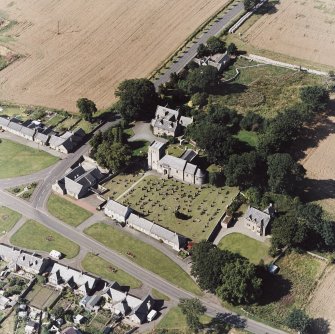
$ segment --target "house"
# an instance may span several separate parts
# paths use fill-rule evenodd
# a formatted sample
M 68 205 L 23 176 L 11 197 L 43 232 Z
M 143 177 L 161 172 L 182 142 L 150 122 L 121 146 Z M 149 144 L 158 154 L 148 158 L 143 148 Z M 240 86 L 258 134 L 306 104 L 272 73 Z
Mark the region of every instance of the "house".
M 150 295 L 147 295 L 141 302 L 141 303 L 134 308 L 132 310 L 128 317 L 130 321 L 131 321 L 137 324 L 141 324 L 145 322 L 146 321 L 149 314 L 152 309 L 154 301 Z
M 11 270 L 17 271 L 21 269 L 29 273 L 34 274 L 40 274 L 44 272 L 50 263 L 50 259 L 44 258 L 37 254 L 21 250 L 1 243 L 0 246 L 0 258 L 5 261 L 9 263 L 8 266 Z
M 26 126 L 22 126 L 21 130 L 19 135 L 24 138 L 28 140 L 33 141 L 34 139 L 35 134 L 36 130 L 34 128 L 30 128 Z
M 0 296 L 0 310 L 5 310 L 8 306 L 10 300 L 7 298 L 3 296 Z
M 226 213 L 225 214 L 222 219 L 221 222 L 221 227 L 224 228 L 229 228 L 231 225 L 233 220 L 233 216 Z
M 61 332 L 61 334 L 82 334 L 82 332 L 76 328 L 74 327 L 70 327 L 66 329 Z
M 125 223 L 127 219 L 132 211 L 129 207 L 123 205 L 113 200 L 108 200 L 104 210 L 104 213 L 109 217 L 121 223 Z
M 63 153 L 66 154 L 73 152 L 75 149 L 82 141 L 85 136 L 85 132 L 80 128 L 73 132 L 69 131 L 67 131 L 63 134 L 61 136 L 55 135 L 51 135 L 49 140 L 49 144 L 51 148 Z
M 38 333 L 39 325 L 40 324 L 34 321 L 29 320 L 26 325 L 25 328 L 25 333 L 27 334 L 31 334 Z
M 44 133 L 37 131 L 36 132 L 34 139 L 35 142 L 43 146 L 49 145 L 48 144 L 50 136 Z
M 99 307 L 98 305 L 100 301 L 102 296 L 96 294 L 91 296 L 85 295 L 87 296 L 83 297 L 79 303 L 79 305 L 85 308 L 85 310 L 89 311 L 90 312 L 94 311 L 98 311 Z
M 54 263 L 49 276 L 48 279 L 49 284 L 51 284 L 57 287 L 64 285 L 70 286 L 70 288 L 79 292 L 84 295 L 90 295 L 95 288 L 99 280 L 99 279 L 91 275 L 58 263 Z
M 159 225 L 149 221 L 136 215 L 131 213 L 127 221 L 127 225 L 157 240 L 161 240 L 164 243 L 170 246 L 175 250 L 178 251 L 186 246 L 187 242 L 187 238 L 183 236 L 169 230 Z
M 161 136 L 169 136 L 174 137 L 180 134 L 182 127 L 186 128 L 188 126 L 193 122 L 193 118 L 188 117 L 184 116 L 180 116 L 179 110 L 176 110 L 161 106 L 158 105 L 156 109 L 155 118 L 151 122 L 151 127 L 152 125 L 154 135 Z
M 105 178 L 108 173 L 108 170 L 102 168 L 93 160 L 83 155 L 79 160 L 79 164 L 66 172 L 65 176 L 52 185 L 52 189 L 56 192 L 63 195 L 67 194 L 77 199 L 87 196 L 89 192 L 94 191 L 97 187 L 100 181 Z
M 10 119 L 7 118 L 3 116 L 0 116 L 0 127 L 4 130 L 8 130 L 8 126 L 10 122 Z
M 268 208 L 263 211 L 257 209 L 253 207 L 249 207 L 246 213 L 243 218 L 245 222 L 246 227 L 250 229 L 256 233 L 260 236 L 266 236 L 270 221 L 274 213 L 274 209 L 271 204 Z
M 188 161 L 189 151 L 186 155 L 184 154 L 179 158 L 169 155 L 165 155 L 165 143 L 155 141 L 149 146 L 148 153 L 148 168 L 156 171 L 161 175 L 166 178 L 173 178 L 179 181 L 190 184 L 201 185 L 205 183 L 207 175 L 196 165 Z M 192 160 L 194 159 L 197 154 L 191 149 L 193 157 Z
M 229 65 L 230 61 L 230 56 L 227 52 L 223 53 L 224 54 L 219 53 L 210 56 L 206 56 L 202 58 L 194 57 L 193 61 L 200 66 L 212 66 L 214 67 L 220 72 L 226 67 Z
M 77 314 L 74 318 L 74 324 L 79 324 L 79 325 L 85 322 L 86 318 L 83 316 L 79 314 Z
M 7 128 L 8 128 L 7 130 L 12 133 L 16 135 L 21 136 L 21 132 L 22 126 L 19 120 L 15 118 L 12 118 L 9 123 Z

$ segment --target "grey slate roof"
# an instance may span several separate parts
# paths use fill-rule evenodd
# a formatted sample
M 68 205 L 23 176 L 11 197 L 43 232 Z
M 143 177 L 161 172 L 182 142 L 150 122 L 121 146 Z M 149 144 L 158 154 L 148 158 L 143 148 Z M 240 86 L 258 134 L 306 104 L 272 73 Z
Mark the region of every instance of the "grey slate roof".
M 183 171 L 187 162 L 184 160 L 180 158 L 175 157 L 170 155 L 165 155 L 159 162 L 160 165 L 163 165 L 168 166 L 175 169 L 179 171 Z
M 0 126 L 2 126 L 7 127 L 10 122 L 11 121 L 7 118 L 6 117 L 0 116 Z
M 121 204 L 113 200 L 108 200 L 107 204 L 105 208 L 106 209 L 115 213 L 121 216 L 126 217 L 127 213 L 129 208 L 128 207 Z
M 12 119 L 9 124 L 8 127 L 9 128 L 15 131 L 16 131 L 20 132 L 22 128 L 22 125 L 19 123 L 18 123 Z
M 185 173 L 193 175 L 197 174 L 196 173 L 196 171 L 198 167 L 197 166 L 190 163 L 187 163 L 185 169 Z
M 49 145 L 53 147 L 57 147 L 64 143 L 66 139 L 61 138 L 56 135 L 52 135 L 50 136 Z
M 158 105 L 156 109 L 156 119 L 157 117 L 162 118 L 164 118 L 168 120 L 177 120 L 177 119 L 179 115 L 179 111 L 177 110 L 172 109 Z
M 165 143 L 159 141 L 155 141 L 151 143 L 150 146 L 155 149 L 159 150 L 160 149 L 166 145 Z
M 244 217 L 246 219 L 251 221 L 256 222 L 257 225 L 260 225 L 262 222 L 264 226 L 266 229 L 266 227 L 270 221 L 271 217 L 270 215 L 265 212 L 262 211 L 252 207 L 249 207 Z
M 28 127 L 22 126 L 21 131 L 22 134 L 32 137 L 34 136 L 36 130 Z
M 187 127 L 191 124 L 193 123 L 193 118 L 191 117 L 181 116 L 179 122 L 183 127 Z
M 127 221 L 128 222 L 133 225 L 138 226 L 139 228 L 147 231 L 150 232 L 154 224 L 150 221 L 140 217 L 135 214 L 131 213 Z
M 35 137 L 35 141 L 39 141 L 45 144 L 48 142 L 49 138 L 49 136 L 40 132 L 37 131 Z
M 146 320 L 147 316 L 149 313 L 153 305 L 154 301 L 150 295 L 148 295 L 142 300 L 141 304 L 136 307 L 131 313 L 131 315 L 136 315 L 136 316 L 140 321 L 142 323 Z
M 190 162 L 198 155 L 195 151 L 191 149 L 187 149 L 182 155 L 180 158 L 189 162 Z

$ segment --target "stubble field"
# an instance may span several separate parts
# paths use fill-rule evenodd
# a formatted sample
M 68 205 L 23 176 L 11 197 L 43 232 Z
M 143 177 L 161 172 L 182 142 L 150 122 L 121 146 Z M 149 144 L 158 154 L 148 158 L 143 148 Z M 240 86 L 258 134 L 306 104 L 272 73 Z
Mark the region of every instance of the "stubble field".
M 304 59 L 309 62 L 335 67 L 335 57 L 333 56 L 335 51 L 335 4 L 333 0 L 280 0 L 269 13 L 262 15 L 243 35 L 243 40 L 258 49 L 263 49 L 271 51 L 296 58 Z
M 0 13 L 4 13 L 6 18 L 18 22 L 6 33 L 12 36 L 5 45 L 24 57 L 2 70 L 0 78 L 0 100 L 14 101 L 18 103 L 39 105 L 70 110 L 75 110 L 75 101 L 82 96 L 95 100 L 99 108 L 109 106 L 113 100 L 115 87 L 122 79 L 147 76 L 162 62 L 177 49 L 194 30 L 215 13 L 229 1 L 205 0 L 104 0 L 94 1 L 72 0 L 46 0 L 42 1 L 34 0 L 18 1 L 0 0 Z

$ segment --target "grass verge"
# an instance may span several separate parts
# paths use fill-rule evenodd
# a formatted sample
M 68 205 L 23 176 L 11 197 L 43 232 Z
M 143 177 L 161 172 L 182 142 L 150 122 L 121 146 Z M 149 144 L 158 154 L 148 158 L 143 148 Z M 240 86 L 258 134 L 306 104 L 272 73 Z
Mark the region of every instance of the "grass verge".
M 66 258 L 72 258 L 76 256 L 79 252 L 79 246 L 73 242 L 59 234 L 51 230 L 37 222 L 32 220 L 28 220 L 10 239 L 11 243 L 16 246 L 34 250 L 49 252 L 52 250 L 56 250 L 64 254 Z
M 84 270 L 108 280 L 113 281 L 117 281 L 120 285 L 124 286 L 128 286 L 133 289 L 142 287 L 142 282 L 134 277 L 116 267 L 109 262 L 97 256 L 92 253 L 88 253 L 83 260 L 81 264 Z
M 18 213 L 6 207 L 1 206 L 0 209 L 0 232 L 6 232 L 10 231 L 19 220 L 22 216 Z
M 201 290 L 187 273 L 169 258 L 159 251 L 146 243 L 136 239 L 124 232 L 114 226 L 103 223 L 97 223 L 85 229 L 85 233 L 106 246 L 126 256 L 129 252 L 134 255 L 128 258 L 132 261 L 144 268 L 151 271 L 177 286 L 198 295 L 201 295 Z
M 47 208 L 50 213 L 55 217 L 68 224 L 75 227 L 79 225 L 93 215 L 92 213 L 86 210 L 55 194 L 51 194 L 48 200 L 47 204 Z

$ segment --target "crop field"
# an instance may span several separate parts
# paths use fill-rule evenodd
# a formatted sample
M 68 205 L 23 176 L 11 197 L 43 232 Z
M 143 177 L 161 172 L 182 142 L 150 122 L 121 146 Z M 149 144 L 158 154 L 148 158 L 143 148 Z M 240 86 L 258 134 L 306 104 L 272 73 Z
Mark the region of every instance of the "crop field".
M 335 4 L 333 0 L 300 0 L 296 1 L 288 0 L 281 0 L 276 3 L 272 10 L 260 17 L 243 35 L 243 41 L 258 49 L 263 49 L 295 58 L 302 59 L 311 63 L 325 65 L 331 67 L 335 67 L 335 60 L 334 56 L 335 48 Z
M 148 75 L 177 49 L 201 24 L 223 7 L 229 0 L 155 0 L 141 1 L 127 0 L 73 1 L 61 0 L 56 2 L 51 0 L 39 1 L 34 0 L 18 1 L 12 6 L 8 6 L 8 0 L 0 0 L 0 12 L 5 14 L 6 18 L 18 22 L 5 33 L 14 38 L 8 40 L 8 47 L 22 57 L 1 71 L 0 87 L 0 99 L 26 104 L 42 105 L 72 111 L 76 110 L 75 101 L 82 96 L 95 100 L 99 108 L 110 106 L 114 98 L 114 90 L 118 83 L 126 78 L 143 77 Z

